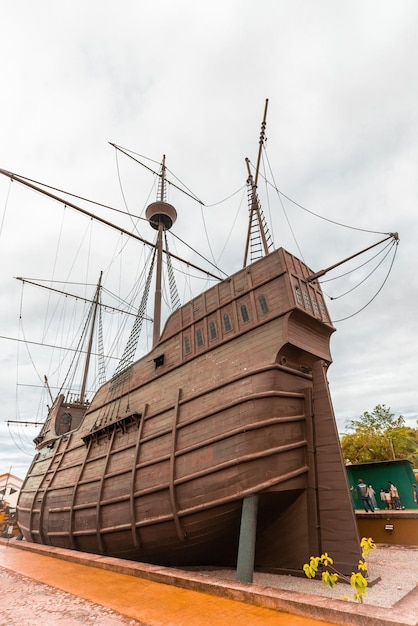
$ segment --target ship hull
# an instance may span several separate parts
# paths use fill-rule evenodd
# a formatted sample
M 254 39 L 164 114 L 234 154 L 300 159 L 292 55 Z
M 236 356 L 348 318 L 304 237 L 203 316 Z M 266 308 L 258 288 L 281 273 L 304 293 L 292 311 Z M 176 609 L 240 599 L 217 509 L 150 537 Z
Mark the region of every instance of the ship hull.
M 233 281 L 236 293 L 228 286 L 231 297 L 222 304 L 222 292 L 218 288 L 215 305 L 208 294 L 204 304 L 193 302 L 190 312 L 200 310 L 200 317 L 190 321 L 186 309 L 168 324 L 156 350 L 99 390 L 80 425 L 66 433 L 53 437 L 47 431 L 27 476 L 18 504 L 19 524 L 25 539 L 38 543 L 166 565 L 236 565 L 244 498 L 256 495 L 258 503 L 255 566 L 272 569 L 299 570 L 311 554 L 329 551 L 343 570 L 350 571 L 359 558 L 358 536 L 348 491 L 325 371 L 330 362 L 329 339 L 333 327 L 306 311 L 293 299 L 292 274 L 284 271 L 289 259 L 279 250 L 247 277 L 248 271 L 239 273 Z M 228 310 L 238 332 L 222 335 L 210 345 L 209 334 L 204 336 L 205 348 L 185 355 L 183 338 L 189 327 L 197 332 L 205 319 L 208 334 L 214 309 L 220 325 Z M 256 316 L 251 304 L 257 281 L 269 296 L 269 310 Z M 240 326 L 235 312 L 242 310 L 244 300 L 250 312 L 250 324 Z M 239 287 L 246 279 L 248 288 Z

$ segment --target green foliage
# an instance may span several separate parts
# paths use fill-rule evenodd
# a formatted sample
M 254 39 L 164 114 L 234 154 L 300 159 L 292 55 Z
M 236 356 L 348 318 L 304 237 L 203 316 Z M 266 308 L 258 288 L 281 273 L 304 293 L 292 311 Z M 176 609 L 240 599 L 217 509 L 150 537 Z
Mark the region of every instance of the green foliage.
M 350 583 L 355 592 L 353 597 L 355 601 L 363 602 L 363 598 L 366 592 L 368 582 L 362 572 L 367 572 L 368 568 L 367 563 L 365 560 L 371 549 L 375 549 L 376 545 L 371 538 L 362 538 L 360 545 L 362 552 L 362 559 L 360 559 L 357 568 L 357 572 L 353 572 L 349 578 L 338 572 L 333 566 L 333 560 L 326 552 L 319 557 L 315 557 L 311 556 L 309 564 L 304 564 L 303 571 L 308 578 L 315 578 L 321 568 L 321 578 L 324 583 L 332 589 L 340 578 Z M 348 599 L 345 595 L 344 599 Z
M 344 459 L 352 464 L 397 459 L 410 460 L 414 466 L 418 466 L 418 430 L 405 425 L 405 418 L 401 415 L 396 418 L 389 408 L 384 405 L 377 405 L 372 413 L 366 412 L 357 420 L 351 420 L 348 429 L 354 432 L 344 434 L 341 439 L 341 443 Z

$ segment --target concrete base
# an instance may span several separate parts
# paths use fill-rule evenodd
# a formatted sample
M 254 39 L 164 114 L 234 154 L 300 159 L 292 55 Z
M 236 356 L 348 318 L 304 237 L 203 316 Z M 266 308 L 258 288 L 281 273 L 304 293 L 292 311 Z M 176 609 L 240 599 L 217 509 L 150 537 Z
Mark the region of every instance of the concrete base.
M 418 546 L 418 510 L 376 510 L 374 513 L 356 510 L 356 516 L 360 537 L 372 537 L 375 542 L 389 545 Z

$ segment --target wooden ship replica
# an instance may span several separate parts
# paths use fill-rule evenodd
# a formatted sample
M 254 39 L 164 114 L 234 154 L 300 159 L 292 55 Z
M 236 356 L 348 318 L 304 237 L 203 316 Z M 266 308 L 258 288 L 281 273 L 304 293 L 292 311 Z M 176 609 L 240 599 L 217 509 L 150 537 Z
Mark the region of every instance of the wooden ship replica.
M 257 174 L 248 178 L 252 189 L 249 226 L 244 267 L 171 313 L 160 333 L 161 268 L 164 234 L 176 221 L 176 208 L 164 201 L 164 192 L 147 210 L 147 219 L 157 232 L 154 334 L 152 351 L 133 363 L 130 345 L 113 378 L 100 387 L 90 403 L 85 400 L 85 380 L 78 400 L 69 403 L 61 394 L 54 401 L 36 442 L 36 453 L 21 490 L 18 506 L 18 522 L 25 541 L 168 566 L 237 566 L 243 580 L 250 580 L 253 568 L 299 574 L 310 555 L 331 554 L 339 570 L 348 574 L 356 567 L 360 554 L 358 531 L 349 493 L 327 379 L 327 369 L 331 363 L 330 338 L 334 331 L 317 276 L 303 262 L 282 248 L 269 252 L 257 199 Z M 252 229 L 256 223 L 260 228 L 265 255 L 251 263 L 247 262 Z M 264 140 L 265 114 L 260 139 L 260 151 Z

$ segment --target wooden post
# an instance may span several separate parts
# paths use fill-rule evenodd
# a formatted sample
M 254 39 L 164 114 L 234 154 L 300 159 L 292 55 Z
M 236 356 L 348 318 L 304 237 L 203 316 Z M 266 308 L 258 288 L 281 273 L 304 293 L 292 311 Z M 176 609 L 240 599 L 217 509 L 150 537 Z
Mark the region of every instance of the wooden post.
M 237 567 L 237 572 L 236 576 L 238 581 L 243 582 L 253 582 L 253 578 L 255 555 L 256 534 L 257 526 L 258 496 L 259 495 L 255 494 L 244 498 L 243 502 L 238 550 Z

